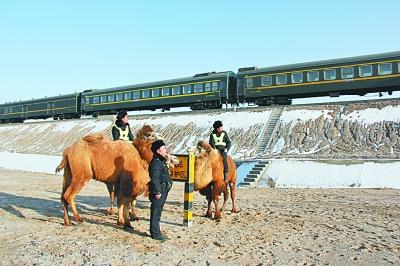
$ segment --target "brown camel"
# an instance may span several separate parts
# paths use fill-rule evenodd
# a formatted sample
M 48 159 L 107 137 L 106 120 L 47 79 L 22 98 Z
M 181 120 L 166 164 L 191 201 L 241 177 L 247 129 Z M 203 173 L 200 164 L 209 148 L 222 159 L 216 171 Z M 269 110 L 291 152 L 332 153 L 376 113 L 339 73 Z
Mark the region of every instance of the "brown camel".
M 196 154 L 195 167 L 195 180 L 194 189 L 207 197 L 208 205 L 208 209 L 205 215 L 207 217 L 212 218 L 211 202 L 214 202 L 215 208 L 215 219 L 220 220 L 224 211 L 229 195 L 227 185 L 224 181 L 223 172 L 223 158 L 217 149 L 213 149 L 209 144 L 203 141 L 199 141 L 197 146 L 201 153 Z M 236 166 L 231 156 L 228 156 L 228 181 L 232 203 L 232 214 L 237 212 L 235 199 L 236 195 Z M 222 192 L 224 195 L 224 201 L 221 211 L 219 208 L 219 198 Z
M 72 205 L 71 206 L 75 219 L 79 224 L 83 221 L 78 212 L 74 200 L 75 196 L 79 193 L 83 186 L 92 178 L 105 183 L 114 183 L 118 182 L 121 189 L 118 198 L 118 224 L 122 224 L 127 228 L 131 228 L 129 216 L 129 208 L 132 199 L 148 191 L 150 180 L 146 164 L 141 158 L 137 150 L 131 143 L 123 141 L 111 141 L 102 134 L 93 134 L 87 136 L 73 144 L 64 150 L 63 156 L 63 160 L 57 168 L 59 170 L 64 168 L 64 178 L 61 199 L 64 209 L 64 225 L 71 225 L 68 215 L 68 205 Z

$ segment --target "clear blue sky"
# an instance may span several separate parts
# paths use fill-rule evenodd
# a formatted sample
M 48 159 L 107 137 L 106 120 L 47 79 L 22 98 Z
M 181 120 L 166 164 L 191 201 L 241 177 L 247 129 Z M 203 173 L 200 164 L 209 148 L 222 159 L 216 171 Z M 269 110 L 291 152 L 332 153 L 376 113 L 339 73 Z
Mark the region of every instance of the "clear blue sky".
M 373 0 L 299 1 L 280 0 L 272 1 L 173 1 L 89 1 L 15 1 L 0 2 L 0 103 L 71 93 L 88 89 L 99 89 L 145 82 L 190 76 L 196 73 L 231 70 L 236 71 L 239 67 L 252 66 L 261 67 L 395 51 L 400 50 L 400 1 Z

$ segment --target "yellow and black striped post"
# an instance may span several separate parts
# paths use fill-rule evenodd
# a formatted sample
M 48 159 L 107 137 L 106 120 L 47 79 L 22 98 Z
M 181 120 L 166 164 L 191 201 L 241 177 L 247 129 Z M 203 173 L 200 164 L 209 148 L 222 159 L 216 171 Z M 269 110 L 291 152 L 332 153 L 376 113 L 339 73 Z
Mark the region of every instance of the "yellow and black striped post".
M 188 161 L 189 159 L 188 168 L 188 177 L 186 181 L 185 180 L 184 199 L 184 215 L 183 226 L 190 227 L 192 226 L 192 219 L 193 215 L 192 211 L 193 207 L 193 203 L 194 177 L 194 165 L 195 157 L 194 152 L 189 152 L 189 156 Z

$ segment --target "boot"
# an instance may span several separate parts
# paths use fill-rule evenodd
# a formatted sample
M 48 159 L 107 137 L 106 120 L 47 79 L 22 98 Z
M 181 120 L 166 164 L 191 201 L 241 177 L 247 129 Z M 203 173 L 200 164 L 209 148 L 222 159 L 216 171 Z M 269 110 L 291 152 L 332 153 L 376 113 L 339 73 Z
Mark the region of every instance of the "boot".
M 228 182 L 228 172 L 224 172 L 224 181 L 225 183 Z

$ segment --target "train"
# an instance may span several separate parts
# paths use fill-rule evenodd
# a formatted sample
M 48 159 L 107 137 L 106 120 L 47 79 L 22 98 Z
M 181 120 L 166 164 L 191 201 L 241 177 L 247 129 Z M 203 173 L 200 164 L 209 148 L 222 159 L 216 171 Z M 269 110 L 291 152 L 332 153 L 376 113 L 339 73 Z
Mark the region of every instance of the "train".
M 260 68 L 254 67 L 247 67 L 239 68 L 237 72 L 232 71 L 199 73 L 189 77 L 102 89 L 85 90 L 77 93 L 9 103 L 0 104 L 0 123 L 13 123 L 22 122 L 27 119 L 44 119 L 49 118 L 60 119 L 78 118 L 84 115 L 98 116 L 114 114 L 121 110 L 131 111 L 138 110 L 168 110 L 175 107 L 189 107 L 193 110 L 220 109 L 225 104 L 235 106 L 246 103 L 262 106 L 275 105 L 289 105 L 293 99 L 322 96 L 363 95 L 373 92 L 387 92 L 390 96 L 393 91 L 400 91 L 400 51 L 393 52 L 328 60 Z

